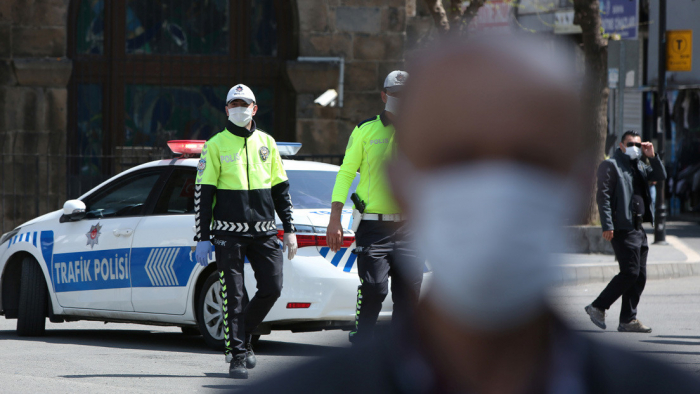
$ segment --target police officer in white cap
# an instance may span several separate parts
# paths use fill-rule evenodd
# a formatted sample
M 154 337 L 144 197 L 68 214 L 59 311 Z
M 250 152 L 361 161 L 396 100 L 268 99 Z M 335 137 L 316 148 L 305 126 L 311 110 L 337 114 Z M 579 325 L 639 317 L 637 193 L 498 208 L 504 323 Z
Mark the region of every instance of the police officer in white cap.
M 280 296 L 283 280 L 283 256 L 278 243 L 275 213 L 279 216 L 284 230 L 283 244 L 290 260 L 295 256 L 297 245 L 292 218 L 292 204 L 289 192 L 289 184 L 275 140 L 268 134 L 257 128 L 253 117 L 257 111 L 254 93 L 246 86 L 239 84 L 231 88 L 226 98 L 227 127 L 209 139 L 202 150 L 195 187 L 195 224 L 197 245 L 195 255 L 201 265 L 206 266 L 211 258 L 212 244 L 216 245 L 216 260 L 221 286 L 225 354 L 231 378 L 248 378 L 248 369 L 255 367 L 256 361 L 251 342 L 253 333 Z M 246 306 L 247 295 L 244 284 L 244 263 L 246 259 L 250 262 L 257 282 L 257 292 Z
M 343 232 L 341 221 L 342 212 L 351 185 L 358 171 L 360 172 L 360 181 L 356 190 L 355 209 L 352 226 L 356 233 L 358 272 L 361 284 L 358 288 L 355 329 L 350 334 L 350 341 L 354 344 L 371 339 L 384 300 L 388 293 L 388 278 L 392 277 L 392 297 L 394 304 L 394 320 L 403 319 L 419 292 L 422 280 L 422 266 L 407 263 L 415 259 L 399 258 L 399 254 L 412 253 L 400 236 L 405 218 L 393 197 L 387 180 L 384 165 L 394 152 L 394 125 L 401 93 L 408 76 L 405 71 L 395 70 L 386 77 L 381 95 L 386 108 L 382 113 L 359 123 L 351 134 L 342 165 L 338 173 L 332 196 L 332 210 L 326 238 L 330 249 L 335 252 L 341 248 Z

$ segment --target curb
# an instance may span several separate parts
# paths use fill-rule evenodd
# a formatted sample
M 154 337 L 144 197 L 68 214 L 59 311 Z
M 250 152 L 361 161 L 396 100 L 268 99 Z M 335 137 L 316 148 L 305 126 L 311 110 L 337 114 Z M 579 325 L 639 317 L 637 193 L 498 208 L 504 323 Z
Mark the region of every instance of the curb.
M 686 245 L 677 236 L 667 236 L 666 239 L 671 246 L 685 254 L 687 260 L 675 262 L 659 262 L 661 263 L 648 262 L 647 267 L 647 280 L 660 279 L 667 279 L 694 276 L 700 276 L 700 255 Z M 557 267 L 558 275 L 558 285 L 576 285 L 590 283 L 606 283 L 619 273 L 619 266 L 615 263 L 595 264 L 565 264 Z

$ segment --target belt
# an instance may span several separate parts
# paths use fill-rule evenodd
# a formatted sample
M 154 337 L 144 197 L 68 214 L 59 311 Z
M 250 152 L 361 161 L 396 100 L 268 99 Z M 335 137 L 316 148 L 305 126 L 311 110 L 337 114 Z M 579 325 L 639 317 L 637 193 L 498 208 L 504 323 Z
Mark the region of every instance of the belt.
M 363 220 L 383 221 L 388 222 L 400 222 L 406 220 L 406 216 L 403 214 L 363 214 L 362 219 Z

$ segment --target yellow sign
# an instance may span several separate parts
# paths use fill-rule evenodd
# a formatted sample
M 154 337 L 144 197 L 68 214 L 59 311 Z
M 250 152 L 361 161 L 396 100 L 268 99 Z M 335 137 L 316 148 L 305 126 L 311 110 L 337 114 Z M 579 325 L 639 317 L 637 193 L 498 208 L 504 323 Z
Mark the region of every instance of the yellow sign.
M 674 31 L 667 31 L 667 71 L 692 71 L 692 30 L 676 30 Z

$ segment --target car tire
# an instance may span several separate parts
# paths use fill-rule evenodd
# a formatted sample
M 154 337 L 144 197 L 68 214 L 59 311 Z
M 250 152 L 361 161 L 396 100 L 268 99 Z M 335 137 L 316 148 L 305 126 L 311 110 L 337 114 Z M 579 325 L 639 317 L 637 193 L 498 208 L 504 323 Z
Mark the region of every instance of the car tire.
M 197 299 L 196 312 L 197 322 L 199 330 L 208 346 L 215 350 L 224 351 L 223 326 L 223 315 L 221 311 L 221 304 L 220 285 L 218 277 L 218 271 L 214 271 L 206 280 Z
M 17 334 L 20 336 L 42 336 L 45 332 L 45 324 L 47 315 L 48 303 L 48 291 L 43 272 L 40 266 L 33 258 L 28 257 L 23 260 L 22 265 L 20 287 L 19 305 L 17 325 Z
M 197 336 L 201 335 L 201 334 L 198 327 L 184 326 L 186 327 L 181 327 L 181 330 L 183 335 L 192 336 Z

